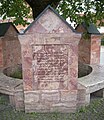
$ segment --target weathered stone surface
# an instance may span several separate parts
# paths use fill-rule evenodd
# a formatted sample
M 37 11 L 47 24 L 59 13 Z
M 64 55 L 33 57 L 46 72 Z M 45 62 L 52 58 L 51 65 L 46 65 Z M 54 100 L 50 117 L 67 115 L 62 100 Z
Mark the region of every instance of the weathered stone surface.
M 99 64 L 100 62 L 100 52 L 101 38 L 100 33 L 99 35 L 97 34 L 92 34 L 94 33 L 90 34 L 83 35 L 79 43 L 78 50 L 79 48 L 78 55 L 78 60 L 83 63 L 90 64 Z M 80 25 L 75 29 L 79 32 L 85 32 L 89 33 L 87 31 L 87 26 L 85 29 L 83 25 Z
M 59 89 L 59 84 L 61 83 L 57 82 L 53 82 L 43 81 L 41 82 L 39 82 L 39 84 L 38 89 L 43 90 L 55 90 Z
M 24 101 L 24 95 L 23 88 L 23 84 L 19 85 L 19 86 L 15 88 L 15 95 L 14 93 L 15 101 L 15 106 L 16 110 L 20 111 L 21 110 L 25 111 L 23 110 L 25 110 Z
M 79 83 L 78 82 L 78 87 L 77 100 L 77 108 L 79 108 L 86 105 L 86 87 Z
M 9 95 L 9 100 L 11 105 L 14 106 L 15 106 L 15 99 L 14 95 Z
M 0 69 L 0 93 L 9 95 L 10 104 L 14 106 L 16 109 L 17 110 L 24 110 L 24 100 L 23 85 L 23 80 L 9 77 L 3 74 L 3 70 Z
M 29 91 L 24 93 L 25 95 L 25 103 L 29 104 L 34 103 L 35 103 L 39 102 L 40 98 L 40 92 L 38 91 Z
M 20 111 L 20 110 L 24 111 L 25 110 L 24 101 L 24 95 L 23 88 L 23 84 L 18 85 L 15 89 L 14 98 L 15 102 L 15 106 L 16 110 Z
M 86 40 L 83 38 L 82 37 L 79 43 L 78 50 L 78 60 L 83 63 L 90 64 L 90 58 L 91 44 L 91 40 L 89 39 Z
M 79 89 L 78 92 L 77 100 L 80 101 L 84 101 L 85 100 L 86 90 L 84 89 Z
M 33 25 L 34 26 L 30 28 L 27 32 L 28 33 L 32 33 L 30 32 L 36 33 L 34 32 L 48 33 L 66 33 L 71 32 L 71 28 L 70 30 L 69 27 L 65 24 L 64 23 L 60 18 L 59 20 L 59 17 L 49 9 L 44 13 L 46 14 L 41 15 L 43 16 L 39 18 L 38 21 L 35 21 L 37 22 Z M 35 30 L 34 28 L 35 26 Z
M 99 64 L 100 62 L 100 55 L 101 41 L 101 36 L 93 35 L 91 37 L 91 60 L 90 64 Z
M 58 92 L 52 92 L 54 93 L 50 92 L 46 92 L 48 93 L 42 93 L 42 101 L 44 101 L 48 102 L 46 101 L 51 102 L 59 102 L 60 98 L 60 93 Z
M 0 38 L 0 67 L 7 67 L 16 65 L 21 63 L 21 48 L 20 43 L 18 39 L 18 34 L 16 30 L 16 28 L 14 28 L 11 24 L 7 31 L 5 35 Z
M 60 91 L 64 90 L 68 90 L 68 95 L 73 96 L 75 95 L 75 97 L 73 97 L 73 101 L 76 101 L 77 97 L 77 90 L 78 58 L 78 43 L 80 38 L 80 34 L 76 34 L 69 24 L 70 26 L 54 12 L 53 9 L 50 8 L 46 10 L 43 13 L 35 23 L 34 21 L 26 31 L 24 35 L 19 36 L 20 44 L 21 42 L 23 69 L 23 75 L 25 95 L 25 110 L 28 111 L 42 111 L 42 109 L 47 110 L 51 110 L 51 108 L 55 110 L 52 106 L 54 104 L 59 102 L 59 106 L 60 105 L 61 99 L 61 95 Z M 62 107 L 62 110 L 63 112 L 66 106 L 63 107 L 63 106 L 58 107 L 57 106 L 55 107 L 59 109 Z M 65 100 L 65 96 L 63 94 L 62 99 L 64 102 Z M 66 100 L 67 102 L 71 101 L 69 97 Z M 32 91 L 40 91 L 37 95 L 36 93 Z M 69 91 L 75 91 L 73 94 Z M 70 103 L 68 110 L 71 106 L 72 107 Z M 27 90 L 28 94 L 25 93 Z M 36 96 L 36 101 L 34 100 L 35 98 Z M 53 92 L 53 91 L 57 91 L 58 92 Z
M 26 68 L 27 69 L 23 68 L 23 71 L 24 75 L 23 73 L 24 83 L 24 89 L 30 91 L 28 90 L 32 90 L 33 86 L 32 85 L 33 77 L 33 73 L 32 69 Z
M 49 110 L 50 107 L 40 103 L 32 103 L 28 104 L 25 104 L 25 112 L 29 113 L 32 112 L 40 112 L 38 113 L 50 112 L 50 108 Z
M 103 89 L 104 87 L 104 75 L 103 70 L 104 72 L 104 66 L 98 65 L 91 65 L 92 69 L 93 69 L 91 73 L 87 76 L 86 77 L 78 78 L 78 82 L 85 87 L 86 93 L 85 91 L 86 95 L 84 96 L 86 96 L 85 100 L 87 101 L 84 103 L 89 104 L 90 102 L 90 94 L 99 90 Z
M 76 101 L 70 101 L 72 102 L 67 102 L 55 104 L 51 105 L 54 107 L 64 107 L 69 108 L 67 107 L 72 107 L 76 106 Z
M 77 101 L 77 91 L 70 91 L 66 90 L 68 91 L 64 90 L 66 91 L 61 91 L 61 101 L 64 102 L 68 102 L 71 101 L 69 102 L 76 101 Z

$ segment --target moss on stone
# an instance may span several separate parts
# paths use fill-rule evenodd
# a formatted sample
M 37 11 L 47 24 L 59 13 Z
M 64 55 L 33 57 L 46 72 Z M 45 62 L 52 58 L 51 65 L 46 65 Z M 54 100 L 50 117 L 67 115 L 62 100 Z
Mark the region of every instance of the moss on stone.
M 17 71 L 13 72 L 11 75 L 10 73 L 10 77 L 21 79 L 23 78 L 22 75 L 22 71 Z

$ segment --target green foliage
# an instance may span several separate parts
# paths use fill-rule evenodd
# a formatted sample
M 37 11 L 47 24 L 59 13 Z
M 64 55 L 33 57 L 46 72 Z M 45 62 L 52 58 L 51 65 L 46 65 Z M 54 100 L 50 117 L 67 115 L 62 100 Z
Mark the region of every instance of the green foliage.
M 91 23 L 95 23 L 96 25 L 98 19 L 100 21 L 99 24 L 100 25 L 104 24 L 104 21 L 102 21 L 104 18 L 104 0 L 62 0 L 59 5 L 58 7 L 58 11 L 63 14 L 61 15 L 65 18 L 66 18 L 70 17 L 70 21 L 72 21 L 73 23 L 73 21 L 77 24 L 78 24 L 84 21 L 87 24 Z
M 14 22 L 16 25 L 20 24 L 24 25 L 28 23 L 27 22 L 24 18 L 28 18 L 30 13 L 30 7 L 23 1 L 25 0 L 0 0 L 0 16 L 3 16 L 3 19 L 7 19 L 9 16 L 9 18 L 13 18 Z
M 91 36 L 89 36 L 91 35 L 86 32 L 85 31 L 82 35 L 82 36 L 85 40 L 89 40 Z
M 0 106 L 2 104 L 3 105 L 7 105 L 8 99 L 8 97 L 6 95 L 0 94 Z
M 101 40 L 101 45 L 103 45 L 104 47 L 104 35 L 103 38 Z
M 99 24 L 99 25 L 104 24 L 104 21 L 101 20 L 104 19 L 104 0 L 60 0 L 60 2 L 57 8 L 57 9 L 62 15 L 65 19 L 69 17 L 70 17 L 70 21 L 74 21 L 76 23 L 74 24 L 79 24 L 84 21 L 87 24 L 92 23 L 96 23 L 98 19 L 100 21 Z M 33 0 L 34 1 L 30 0 L 0 0 L 0 16 L 3 16 L 3 19 L 6 19 L 8 17 L 12 17 L 14 18 L 14 22 L 17 26 L 17 24 L 22 24 L 24 25 L 28 22 L 23 18 L 27 18 L 30 17 L 30 13 L 31 9 L 30 8 L 27 4 L 26 1 L 28 1 L 28 5 L 29 3 L 30 5 L 31 6 L 36 4 L 33 3 L 37 1 Z M 38 1 L 36 5 L 39 6 L 41 6 L 43 8 L 47 7 L 42 3 L 45 2 L 50 1 L 50 2 L 53 6 L 54 3 L 57 3 L 53 0 L 52 3 L 51 0 L 43 0 L 43 2 L 39 1 Z M 34 8 L 38 8 L 40 7 L 33 6 L 35 11 L 35 13 L 39 11 L 36 10 Z M 83 14 L 85 15 L 80 15 Z

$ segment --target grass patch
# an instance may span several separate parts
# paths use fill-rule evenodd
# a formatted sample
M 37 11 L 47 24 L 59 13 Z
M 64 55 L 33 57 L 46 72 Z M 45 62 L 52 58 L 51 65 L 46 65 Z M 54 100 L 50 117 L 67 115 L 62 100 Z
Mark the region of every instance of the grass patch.
M 8 95 L 0 94 L 0 103 L 1 105 L 5 105 L 8 104 L 9 98 L 9 96 Z
M 24 112 L 18 111 L 20 112 L 16 111 L 15 110 L 15 109 L 11 107 L 8 107 L 8 103 L 10 103 L 8 102 L 6 97 L 1 95 L 0 98 L 0 120 L 103 120 L 104 118 L 104 99 L 94 100 L 92 101 L 90 105 L 83 107 L 82 107 L 79 109 L 74 113 L 60 113 L 56 112 L 52 113 L 31 113 L 27 114 Z M 2 109 L 4 104 L 3 105 L 3 101 L 5 101 L 5 103 L 7 102 L 7 104 L 5 104 L 5 107 L 4 106 L 5 109 Z

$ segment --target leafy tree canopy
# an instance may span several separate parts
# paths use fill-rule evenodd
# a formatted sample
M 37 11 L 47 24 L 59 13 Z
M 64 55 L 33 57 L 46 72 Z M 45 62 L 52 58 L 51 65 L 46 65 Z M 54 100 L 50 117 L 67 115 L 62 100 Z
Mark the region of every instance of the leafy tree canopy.
M 79 23 L 83 22 L 83 20 L 86 24 L 91 23 L 96 23 L 94 24 L 98 23 L 98 25 L 104 25 L 104 0 L 62 0 L 64 1 L 60 2 L 60 4 L 58 8 L 58 12 L 59 11 L 61 12 L 63 17 L 66 18 L 70 17 L 70 21 L 73 21 L 78 24 Z
M 25 25 L 27 22 L 25 18 L 31 17 L 31 14 L 29 13 L 33 13 L 33 17 L 34 19 L 44 10 L 46 6 L 50 4 L 52 7 L 57 8 L 58 12 L 66 19 L 66 18 L 70 17 L 70 21 L 74 21 L 77 25 L 78 24 L 84 21 L 88 24 L 89 23 L 98 23 L 100 25 L 104 25 L 104 0 L 0 0 L 0 16 L 3 16 L 3 19 L 6 19 L 8 17 L 13 17 L 14 19 L 14 23 L 17 24 L 21 24 Z
M 29 17 L 30 15 L 30 8 L 26 3 L 24 0 L 0 0 L 0 16 L 4 17 L 3 18 L 3 19 L 7 19 L 9 16 L 9 18 L 13 18 L 14 21 L 13 21 L 17 26 L 17 24 L 21 24 L 25 25 L 27 23 L 26 19 L 23 19 Z

